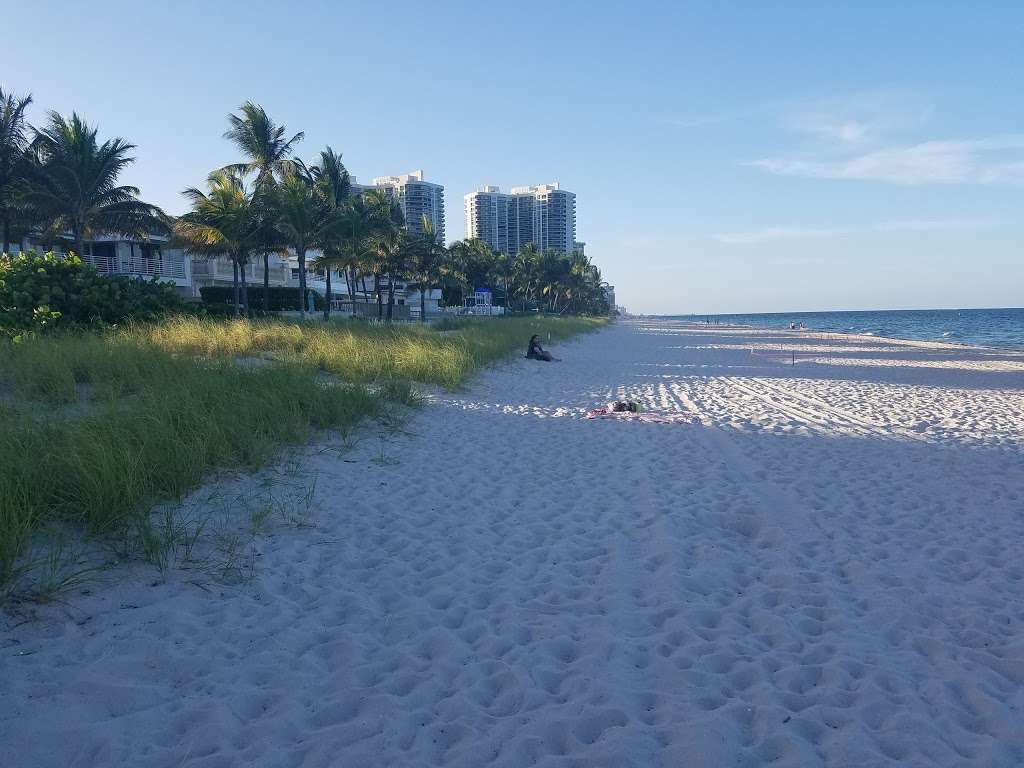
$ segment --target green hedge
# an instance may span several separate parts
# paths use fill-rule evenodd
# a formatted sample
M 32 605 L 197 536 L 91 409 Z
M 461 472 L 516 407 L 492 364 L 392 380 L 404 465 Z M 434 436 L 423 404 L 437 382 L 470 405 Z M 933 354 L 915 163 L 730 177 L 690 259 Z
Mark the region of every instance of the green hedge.
M 18 336 L 24 332 L 102 324 L 115 324 L 130 320 L 150 321 L 183 309 L 184 302 L 171 284 L 128 277 L 104 275 L 75 256 L 59 257 L 50 252 L 44 255 L 29 252 L 13 256 L 0 255 L 0 335 Z
M 250 309 L 254 311 L 299 311 L 299 288 L 293 287 L 271 286 L 269 290 L 269 307 L 264 307 L 264 289 L 261 284 L 257 285 L 249 284 L 247 293 Z M 233 306 L 234 300 L 234 288 L 230 286 L 208 286 L 200 289 L 200 293 L 204 304 L 213 307 L 226 306 Z M 322 311 L 324 307 L 325 299 L 316 292 L 308 289 L 307 293 L 313 296 L 315 310 Z

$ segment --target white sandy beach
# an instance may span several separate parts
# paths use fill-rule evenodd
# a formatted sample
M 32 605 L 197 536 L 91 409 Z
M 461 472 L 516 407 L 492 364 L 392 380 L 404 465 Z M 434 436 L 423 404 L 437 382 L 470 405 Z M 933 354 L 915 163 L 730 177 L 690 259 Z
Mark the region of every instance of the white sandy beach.
M 141 566 L 58 606 L 39 607 L 36 618 L 0 617 L 0 764 L 14 768 L 89 766 L 609 766 L 1024 766 L 1024 353 L 807 333 L 714 328 L 651 320 L 628 321 L 554 350 L 562 364 L 516 360 L 485 373 L 465 393 L 439 395 L 407 424 L 408 434 L 382 443 L 370 436 L 344 456 L 323 442 L 301 452 L 302 476 L 316 479 L 316 529 L 278 528 L 258 539 L 254 580 L 229 588 L 174 570 L 163 584 Z M 692 418 L 693 423 L 657 424 L 582 418 L 594 406 L 624 398 Z M 817 355 L 791 366 L 795 351 Z

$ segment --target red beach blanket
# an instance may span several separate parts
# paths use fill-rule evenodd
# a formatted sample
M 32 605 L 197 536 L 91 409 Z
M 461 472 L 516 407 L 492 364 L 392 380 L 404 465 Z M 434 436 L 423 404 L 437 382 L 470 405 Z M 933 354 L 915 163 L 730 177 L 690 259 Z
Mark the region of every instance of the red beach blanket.
M 606 406 L 589 411 L 586 416 L 587 419 L 611 419 L 637 421 L 652 423 L 670 424 L 697 423 L 698 419 L 689 415 L 672 412 L 644 411 L 639 413 L 618 411 L 611 411 Z

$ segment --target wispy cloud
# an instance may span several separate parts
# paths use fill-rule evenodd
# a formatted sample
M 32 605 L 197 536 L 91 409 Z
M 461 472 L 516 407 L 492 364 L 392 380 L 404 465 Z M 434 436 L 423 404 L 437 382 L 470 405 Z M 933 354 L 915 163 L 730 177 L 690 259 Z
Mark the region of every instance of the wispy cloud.
M 987 168 L 984 176 L 983 181 L 987 183 L 1001 183 L 1020 184 L 1024 183 L 1024 160 L 1018 161 L 1006 162 Z
M 968 229 L 985 227 L 993 224 L 992 219 L 910 219 L 883 222 L 877 225 L 874 229 L 885 232 L 904 231 L 914 232 Z
M 773 227 L 753 231 L 730 233 L 721 233 L 712 235 L 713 239 L 726 244 L 754 244 L 768 242 L 791 240 L 823 239 L 830 238 L 843 233 L 843 230 L 790 227 Z
M 877 224 L 853 228 L 772 227 L 749 231 L 712 234 L 711 238 L 722 243 L 732 245 L 741 245 L 798 240 L 823 240 L 845 235 L 851 235 L 875 232 L 921 232 L 966 229 L 991 226 L 995 223 L 993 219 L 975 218 L 945 218 L 943 219 L 908 219 L 884 221 Z
M 813 178 L 872 181 L 910 185 L 943 183 L 1008 184 L 1024 183 L 1024 134 L 1008 134 L 983 137 L 934 140 L 908 140 L 924 126 L 932 108 L 912 94 L 885 91 L 793 106 L 783 114 L 783 124 L 802 139 L 795 151 L 760 158 L 742 164 L 777 175 Z
M 870 144 L 887 135 L 898 134 L 923 123 L 931 112 L 931 107 L 914 94 L 892 90 L 877 90 L 833 98 L 808 102 L 790 107 L 784 117 L 784 124 L 790 129 L 818 141 L 846 146 L 861 146 Z
M 800 132 L 819 138 L 831 141 L 838 141 L 845 144 L 859 144 L 870 138 L 874 130 L 872 125 L 866 121 L 859 120 L 823 112 L 813 111 L 795 114 L 788 119 L 790 127 Z
M 1024 183 L 1024 135 L 1007 135 L 978 139 L 951 141 L 931 141 L 905 146 L 875 150 L 867 153 L 825 158 L 787 157 L 762 158 L 747 164 L 778 175 L 831 179 L 850 179 L 886 182 L 909 185 L 931 183 Z

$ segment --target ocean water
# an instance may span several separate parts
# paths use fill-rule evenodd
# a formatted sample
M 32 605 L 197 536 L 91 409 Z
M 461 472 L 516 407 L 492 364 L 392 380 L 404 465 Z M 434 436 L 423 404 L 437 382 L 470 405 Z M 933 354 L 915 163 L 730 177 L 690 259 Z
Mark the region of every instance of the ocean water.
M 762 314 L 680 315 L 672 318 L 701 322 L 748 325 L 758 327 L 786 329 L 793 323 L 802 323 L 809 330 L 864 334 L 894 338 L 955 343 L 979 346 L 1024 349 L 1024 308 L 1002 309 L 924 310 L 766 313 Z

